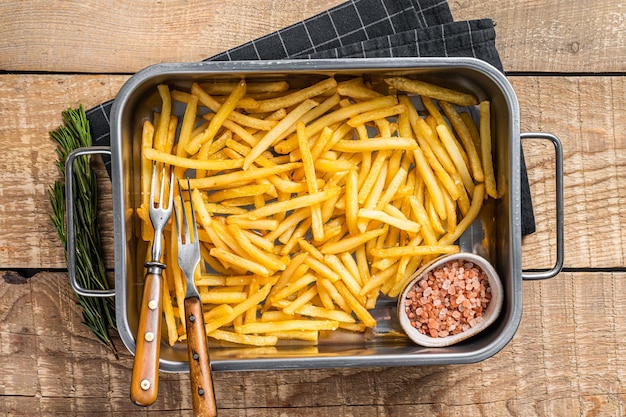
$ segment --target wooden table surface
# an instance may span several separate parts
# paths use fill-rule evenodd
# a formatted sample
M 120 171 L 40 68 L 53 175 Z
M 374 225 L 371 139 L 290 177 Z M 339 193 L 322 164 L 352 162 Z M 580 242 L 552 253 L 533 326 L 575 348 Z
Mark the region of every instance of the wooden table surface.
M 521 131 L 551 132 L 561 138 L 564 147 L 565 269 L 553 279 L 523 283 L 523 318 L 514 338 L 503 350 L 487 360 L 470 365 L 259 372 L 218 372 L 214 377 L 221 416 L 397 416 L 420 415 L 459 416 L 621 416 L 626 415 L 626 224 L 626 31 L 626 6 L 622 0 L 457 0 L 449 3 L 456 20 L 490 17 L 496 21 L 497 44 L 506 71 L 521 103 Z M 63 251 L 50 222 L 47 189 L 59 174 L 53 162 L 56 157 L 48 132 L 60 125 L 62 109 L 82 103 L 88 108 L 113 96 L 134 71 L 157 62 L 199 60 L 330 8 L 342 0 L 257 0 L 253 2 L 234 0 L 88 2 L 30 0 L 0 2 L 0 270 L 0 415 L 191 415 L 188 374 L 162 374 L 159 400 L 147 410 L 132 405 L 128 396 L 132 358 L 118 338 L 119 360 L 109 353 L 81 323 L 80 312 L 69 287 Z M 524 143 L 538 230 L 523 241 L 523 268 L 551 266 L 555 260 L 554 158 L 549 144 L 535 141 Z M 112 231 L 104 230 L 108 266 L 112 266 Z

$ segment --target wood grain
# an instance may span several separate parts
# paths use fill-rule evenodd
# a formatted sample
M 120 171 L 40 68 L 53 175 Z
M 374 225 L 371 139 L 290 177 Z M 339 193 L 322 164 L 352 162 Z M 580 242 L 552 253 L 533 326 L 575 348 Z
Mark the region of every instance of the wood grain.
M 618 267 L 624 264 L 625 252 L 626 192 L 622 186 L 626 175 L 626 84 L 623 77 L 509 77 L 519 98 L 521 113 L 521 130 L 554 133 L 562 139 L 564 151 L 566 267 L 575 268 L 602 267 Z M 0 236 L 0 264 L 7 268 L 65 268 L 65 261 L 58 239 L 48 219 L 50 209 L 46 194 L 49 186 L 59 175 L 54 163 L 54 145 L 48 138 L 48 131 L 59 124 L 62 110 L 81 101 L 88 107 L 113 97 L 127 76 L 0 75 L 0 94 L 11 98 L 0 102 L 0 123 L 1 141 L 4 152 L 0 153 L 0 180 L 3 185 L 0 203 L 0 226 L 4 232 Z M 524 239 L 523 252 L 524 268 L 545 268 L 555 263 L 554 153 L 551 147 L 536 141 L 524 143 L 538 232 Z M 107 265 L 113 267 L 110 183 L 105 175 L 101 175 L 103 224 L 102 229 Z
M 198 61 L 319 13 L 342 2 L 342 0 L 314 0 L 298 1 L 256 0 L 253 7 L 245 0 L 177 1 L 155 2 L 146 0 L 136 1 L 88 2 L 79 3 L 58 1 L 52 5 L 46 0 L 6 1 L 0 3 L 0 69 L 11 71 L 36 71 L 110 73 L 132 73 L 154 63 Z
M 2 186 L 0 193 L 0 227 L 3 232 L 0 236 L 0 264 L 7 268 L 63 268 L 65 264 L 62 248 L 49 219 L 51 210 L 47 192 L 54 181 L 61 177 L 55 163 L 56 159 L 55 145 L 49 138 L 49 132 L 62 124 L 61 112 L 70 106 L 77 107 L 81 102 L 87 109 L 113 97 L 127 78 L 123 76 L 71 76 L 67 75 L 41 76 L 0 75 L 0 112 L 3 116 L 0 123 L 0 141 L 3 151 L 0 155 L 0 182 Z M 112 266 L 112 216 L 102 227 L 103 240 L 108 241 L 107 264 Z M 103 213 L 110 212 L 110 184 L 99 182 L 109 189 L 102 192 Z
M 563 416 L 576 415 L 619 416 L 626 408 L 626 393 L 623 380 L 626 370 L 626 317 L 620 313 L 626 306 L 626 276 L 622 273 L 563 273 L 553 280 L 523 283 L 523 320 L 513 339 L 504 349 L 489 359 L 475 364 L 446 366 L 309 370 L 270 372 L 218 372 L 213 375 L 220 416 L 325 416 L 332 415 L 363 416 L 439 415 L 488 416 Z M 83 325 L 63 273 L 41 273 L 28 280 L 13 279 L 8 271 L 0 285 L 0 359 L 3 364 L 0 381 L 0 412 L 12 415 L 124 415 L 128 414 L 190 416 L 192 409 L 188 374 L 161 374 L 159 397 L 153 406 L 143 409 L 132 404 L 127 394 L 133 359 L 117 339 L 120 355 L 118 360 L 100 344 Z
M 616 0 L 589 1 L 585 0 L 563 0 L 549 1 L 535 0 L 522 2 L 514 0 L 484 1 L 456 0 L 449 2 L 455 20 L 461 20 L 479 18 L 492 18 L 496 25 L 496 45 L 504 65 L 506 71 L 524 72 L 528 71 L 545 72 L 623 72 L 626 68 L 626 15 L 623 2 Z
M 574 268 L 588 268 L 619 267 L 624 265 L 624 214 L 621 209 L 624 205 L 625 191 L 622 185 L 625 179 L 626 113 L 626 101 L 623 93 L 617 93 L 626 86 L 623 77 L 555 77 L 511 77 L 512 84 L 518 95 L 521 112 L 521 130 L 531 132 L 536 131 L 556 134 L 562 141 L 564 152 L 564 199 L 566 248 L 565 265 Z M 524 240 L 525 267 L 553 265 L 555 252 L 554 217 L 554 152 L 551 145 L 546 146 L 533 142 L 524 145 L 535 209 L 538 220 L 538 232 Z
M 342 2 L 342 0 L 310 0 L 294 2 L 285 0 L 257 0 L 252 8 L 246 0 L 180 1 L 160 2 L 143 1 L 90 2 L 76 3 L 29 0 L 0 2 L 0 69 L 10 71 L 37 71 L 107 73 L 131 73 L 154 63 L 198 61 L 323 11 Z M 496 22 L 497 46 L 507 71 L 571 72 L 617 72 L 626 69 L 626 19 L 621 0 L 600 0 L 591 2 L 584 0 L 533 1 L 497 0 L 482 1 L 459 0 L 449 2 L 455 20 L 491 18 Z

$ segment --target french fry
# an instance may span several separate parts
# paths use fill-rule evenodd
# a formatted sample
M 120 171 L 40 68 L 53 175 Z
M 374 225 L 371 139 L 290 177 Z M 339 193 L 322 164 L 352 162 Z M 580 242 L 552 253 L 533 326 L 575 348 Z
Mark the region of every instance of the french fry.
M 328 78 L 317 83 L 309 87 L 307 87 L 281 97 L 259 101 L 257 101 L 256 105 L 246 109 L 256 112 L 271 112 L 283 108 L 287 108 L 311 98 L 316 97 L 333 88 L 336 87 L 337 83 L 333 78 Z
M 244 324 L 239 326 L 235 326 L 235 332 L 243 334 L 250 334 L 279 332 L 286 331 L 334 330 L 338 328 L 339 322 L 332 320 L 289 320 L 273 322 L 257 322 L 248 324 Z
M 204 203 L 204 206 L 209 213 L 216 214 L 230 215 L 243 214 L 247 212 L 245 209 L 234 207 L 227 207 L 220 204 L 210 203 Z
M 252 307 L 258 304 L 266 298 L 269 293 L 273 283 L 268 283 L 262 287 L 259 291 L 240 303 L 232 307 L 232 311 L 230 314 L 221 316 L 209 321 L 205 322 L 205 328 L 207 335 L 223 326 L 230 323 L 237 317 Z
M 467 166 L 458 150 L 451 133 L 447 125 L 437 125 L 437 131 L 441 140 L 451 157 L 460 176 L 464 186 L 470 194 L 474 192 L 474 183 Z
M 368 112 L 364 112 L 352 117 L 347 123 L 351 126 L 354 127 L 373 121 L 397 115 L 406 111 L 406 107 L 402 104 L 397 104 L 397 105 L 390 107 L 372 110 Z
M 294 315 L 296 312 L 298 310 L 307 303 L 318 294 L 317 286 L 311 286 L 288 305 L 281 310 L 288 315 Z
M 233 308 L 228 304 L 222 304 L 212 308 L 204 313 L 204 317 L 205 321 L 212 320 L 219 317 L 226 316 L 232 314 Z
M 344 298 L 354 313 L 361 321 L 364 324 L 368 327 L 373 328 L 376 326 L 376 321 L 368 311 L 352 294 L 347 288 L 342 281 L 335 283 L 335 286 L 337 290 Z
M 393 226 L 401 230 L 405 230 L 413 233 L 417 233 L 422 227 L 417 223 L 407 219 L 403 219 L 392 216 L 387 213 L 383 211 L 367 209 L 362 208 L 364 209 L 360 209 L 357 215 L 360 218 L 364 218 L 372 220 L 376 220 Z
M 335 302 L 328 291 L 323 284 L 323 280 L 315 284 L 317 285 L 318 295 L 322 307 L 330 311 L 335 311 L 336 307 Z M 341 308 L 345 307 L 343 311 L 347 311 L 347 304 L 338 302 L 338 306 Z
M 371 189 L 367 195 L 366 198 L 361 207 L 363 209 L 374 209 L 382 194 L 384 187 L 386 179 L 388 167 L 388 161 L 384 161 L 382 168 Z M 369 226 L 369 219 L 364 217 L 360 217 L 357 221 L 357 227 L 361 233 L 365 232 Z M 364 190 L 362 189 L 360 192 Z
M 230 188 L 218 191 L 207 195 L 206 200 L 207 202 L 216 203 L 224 200 L 241 197 L 252 196 L 259 195 L 267 193 L 272 191 L 273 186 L 270 184 L 253 184 L 244 186 Z
M 256 262 L 232 253 L 220 248 L 215 247 L 210 250 L 210 255 L 222 261 L 226 265 L 233 265 L 240 268 L 250 272 L 258 274 L 262 276 L 270 276 L 270 271 L 266 267 Z
M 320 261 L 310 256 L 304 259 L 304 263 L 309 266 L 311 270 L 315 271 L 320 278 L 324 278 L 333 283 L 339 280 L 340 276 L 328 266 L 324 262 L 324 260 Z
M 316 306 L 311 304 L 305 304 L 297 309 L 295 312 L 303 316 L 306 316 L 318 319 L 323 319 L 336 321 L 340 323 L 354 323 L 355 321 L 354 317 L 341 310 L 333 309 L 329 309 L 321 307 Z
M 432 196 L 432 200 L 436 210 L 440 218 L 445 219 L 447 214 L 443 200 L 443 195 L 435 176 L 422 151 L 418 147 L 413 153 L 417 168 L 422 177 L 430 195 Z
M 209 291 L 201 293 L 201 300 L 203 304 L 218 304 L 223 305 L 234 304 L 239 303 L 243 301 L 247 298 L 247 294 L 245 292 L 235 291 L 228 292 L 224 291 Z
M 290 331 L 267 332 L 266 336 L 276 336 L 280 340 L 299 340 L 309 342 L 317 343 L 319 338 L 319 331 L 315 330 L 300 331 L 294 330 Z
M 269 301 L 274 302 L 283 299 L 295 293 L 301 289 L 309 286 L 309 285 L 317 280 L 316 276 L 310 273 L 306 273 L 306 274 L 296 280 L 289 283 L 289 286 L 285 286 L 274 295 Z
M 382 94 L 366 86 L 361 77 L 337 83 L 336 91 L 342 96 L 346 96 L 358 100 L 365 100 L 374 98 L 382 96 Z
M 319 289 L 320 293 L 326 292 L 332 301 L 331 306 L 332 309 L 332 302 L 338 305 L 344 312 L 349 313 L 353 310 L 341 294 L 337 291 L 336 284 L 331 283 L 328 279 L 320 279 L 317 284 Z
M 215 117 L 212 118 L 207 129 L 200 135 L 194 138 L 185 146 L 185 150 L 190 154 L 196 153 L 204 143 L 212 141 L 217 132 L 224 122 L 236 107 L 238 102 L 246 93 L 246 84 L 245 80 L 241 80 L 224 103 L 215 114 Z
M 298 238 L 298 243 L 301 249 L 310 255 L 310 257 L 311 257 L 317 261 L 322 262 L 324 261 L 324 255 L 319 251 L 317 247 L 310 243 L 305 239 L 300 238 L 299 240 Z
M 451 129 L 448 122 L 435 103 L 428 97 L 422 96 L 421 98 L 423 103 L 429 114 L 426 120 L 432 130 L 436 131 L 438 125 L 443 125 Z M 467 154 L 463 148 L 461 144 L 457 139 L 455 135 L 451 134 L 450 138 L 456 147 L 457 151 L 460 155 L 467 166 L 469 166 L 469 160 Z
M 429 245 L 435 245 L 437 241 L 437 237 L 432 227 L 428 214 L 421 201 L 415 196 L 410 196 L 409 199 L 410 205 L 413 211 L 418 223 L 422 226 L 421 232 L 425 242 Z
M 456 245 L 438 245 L 434 246 L 426 245 L 422 245 L 418 246 L 403 246 L 391 248 L 372 248 L 369 253 L 373 256 L 384 258 L 394 258 L 406 256 L 423 256 L 437 254 L 450 254 L 459 252 L 459 247 Z
M 385 150 L 377 153 L 373 163 L 369 168 L 367 175 L 362 184 L 359 185 L 358 198 L 358 204 L 364 204 L 370 194 L 372 189 L 377 181 L 389 156 L 391 151 Z
M 169 288 L 165 288 L 162 293 L 163 305 L 164 320 L 165 326 L 167 330 L 168 340 L 168 344 L 172 347 L 178 339 L 177 325 L 176 327 L 176 320 L 174 316 L 174 308 L 172 304 L 171 296 Z
M 305 178 L 309 194 L 314 194 L 318 192 L 317 179 L 314 162 L 304 130 L 305 130 L 305 122 L 299 121 L 296 126 L 298 140 L 303 166 Z M 321 207 L 319 203 L 311 205 L 312 234 L 314 240 L 320 241 L 324 239 L 324 234 Z
M 154 135 L 154 125 L 149 121 L 145 121 L 142 130 L 142 146 L 141 169 L 141 198 L 142 202 L 140 207 L 144 210 L 149 209 L 150 199 L 150 193 L 152 169 L 152 161 L 144 155 L 145 149 L 151 149 L 153 145 Z M 142 227 L 142 238 L 147 241 L 151 241 L 153 234 L 153 229 L 144 223 L 141 225 L 147 227 Z
M 355 171 L 357 167 L 349 161 L 341 160 L 329 160 L 321 158 L 315 159 L 314 168 L 317 170 L 323 172 L 336 172 Z
M 472 95 L 464 93 L 454 90 L 442 87 L 429 83 L 423 81 L 410 79 L 403 77 L 391 77 L 385 79 L 385 82 L 398 90 L 429 97 L 438 100 L 443 100 L 462 106 L 472 106 L 478 104 L 477 99 Z
M 187 155 L 185 148 L 187 144 L 191 141 L 191 135 L 195 126 L 198 106 L 198 97 L 190 94 L 186 107 L 182 122 L 176 150 L 176 157 L 183 157 Z M 179 168 L 177 174 L 178 178 L 183 175 L 183 170 Z
M 379 210 L 383 209 L 387 204 L 391 202 L 398 193 L 400 186 L 405 182 L 407 175 L 407 170 L 402 167 L 400 167 L 396 172 L 389 183 L 386 185 L 386 189 L 381 197 L 376 204 L 376 209 Z
M 264 207 L 249 212 L 246 216 L 251 219 L 257 219 L 269 216 L 281 212 L 285 212 L 305 207 L 310 207 L 316 204 L 318 204 L 336 195 L 341 191 L 337 188 L 333 187 L 319 192 L 298 197 L 286 201 L 269 204 Z
M 497 189 L 492 158 L 491 143 L 491 128 L 490 101 L 482 101 L 480 104 L 480 135 L 481 151 L 485 174 L 485 181 L 486 193 L 493 198 L 498 198 L 498 194 Z
M 285 92 L 289 90 L 289 82 L 280 80 L 282 81 L 254 82 L 248 83 L 247 92 L 254 94 L 254 93 Z M 217 95 L 229 95 L 238 84 L 234 82 L 208 82 L 200 85 L 207 93 Z
M 415 119 L 415 126 L 411 125 L 417 130 L 415 134 L 418 140 L 423 139 L 428 146 L 423 148 L 429 148 L 432 152 L 434 156 L 444 169 L 451 175 L 456 172 L 456 168 L 446 149 L 440 141 L 435 127 L 434 129 L 430 127 L 428 123 L 422 118 Z
M 319 250 L 324 254 L 337 254 L 345 252 L 350 252 L 368 241 L 377 237 L 384 233 L 384 229 L 377 229 L 334 242 L 330 242 L 323 245 Z
M 357 215 L 359 207 L 358 194 L 358 174 L 354 171 L 349 171 L 347 177 L 345 189 L 345 209 L 346 223 L 350 234 L 355 234 L 358 232 L 357 223 L 358 218 Z
M 143 154 L 148 159 L 187 169 L 194 169 L 215 171 L 228 170 L 239 168 L 244 165 L 242 160 L 197 160 L 183 157 L 150 148 L 151 149 L 144 149 Z
M 252 220 L 241 217 L 229 216 L 227 219 L 227 223 L 236 225 L 243 229 L 268 230 L 275 230 L 279 224 L 279 220 L 270 219 L 266 219 Z M 263 243 L 260 245 L 264 247 L 268 243 L 271 247 L 271 242 L 265 241 L 267 243 Z M 257 239 L 256 242 L 260 242 Z M 255 235 L 256 236 L 260 237 L 261 236 Z
M 456 207 L 455 203 L 453 199 L 445 189 L 443 192 L 445 207 L 446 205 L 447 216 L 446 220 L 447 226 L 447 231 L 452 233 L 455 231 L 457 223 L 457 214 Z
M 206 178 L 190 179 L 190 188 L 209 189 L 214 189 L 232 185 L 234 184 L 247 183 L 262 178 L 266 178 L 280 173 L 289 171 L 300 167 L 302 163 L 289 163 L 267 168 L 249 169 L 245 171 L 238 171 L 220 175 L 216 175 Z M 187 184 L 183 183 L 181 186 L 186 189 Z
M 476 185 L 472 198 L 471 206 L 468 212 L 457 225 L 454 231 L 448 233 L 438 240 L 438 245 L 450 245 L 460 237 L 462 233 L 466 230 L 477 217 L 483 204 L 484 195 L 485 191 L 485 187 L 483 183 Z
M 266 311 L 261 314 L 260 321 L 265 322 L 282 321 L 294 319 L 294 316 L 286 313 L 282 311 L 282 309 L 290 304 L 290 300 L 280 300 L 275 303 L 276 306 L 281 309 L 281 310 L 276 310 Z
M 305 113 L 317 106 L 320 103 L 309 99 L 307 99 L 301 103 L 284 118 L 273 128 L 268 133 L 263 136 L 263 139 L 256 144 L 245 158 L 243 168 L 247 169 L 261 153 L 265 151 L 284 135 L 289 133 L 292 126 L 293 126 L 303 117 Z
M 473 141 L 469 130 L 461 117 L 452 104 L 446 101 L 439 101 L 440 106 L 448 118 L 461 141 L 462 144 L 468 156 L 470 166 L 474 179 L 478 182 L 484 182 L 484 175 L 480 158 Z
M 217 340 L 225 341 L 238 344 L 258 346 L 275 346 L 278 341 L 278 336 L 274 335 L 257 335 L 243 334 L 216 329 L 209 333 L 207 333 L 207 336 Z
M 249 255 L 250 259 L 255 261 L 266 268 L 270 271 L 281 271 L 285 269 L 286 265 L 277 258 L 274 254 L 266 252 L 253 244 L 243 232 L 243 230 L 236 224 L 230 224 L 228 227 L 239 244 L 245 252 Z
M 156 125 L 156 129 L 154 143 L 154 148 L 160 150 L 164 150 L 167 140 L 171 110 L 172 105 L 171 100 L 170 90 L 168 86 L 160 83 L 157 88 L 162 101 L 161 110 L 158 124 Z
M 445 230 L 443 227 L 442 222 L 433 204 L 432 199 L 428 193 L 425 197 L 425 207 L 429 217 L 432 226 L 434 231 L 439 235 L 445 232 Z M 445 207 L 445 190 L 442 189 L 442 200 Z M 446 206 L 446 216 L 448 211 Z
M 398 268 L 398 264 L 397 260 L 391 266 L 374 274 L 365 286 L 361 289 L 360 294 L 361 296 L 365 296 L 378 289 L 386 282 L 394 278 L 397 272 Z
M 373 138 L 366 140 L 339 140 L 331 149 L 342 152 L 361 152 L 383 150 L 394 150 L 398 149 L 407 150 L 413 150 L 417 148 L 417 143 L 412 138 L 390 137 L 383 137 L 379 138 Z
M 475 147 L 482 159 L 481 142 L 479 128 L 474 121 L 472 116 L 469 111 L 463 111 L 459 114 L 461 118 L 465 124 L 469 132 Z

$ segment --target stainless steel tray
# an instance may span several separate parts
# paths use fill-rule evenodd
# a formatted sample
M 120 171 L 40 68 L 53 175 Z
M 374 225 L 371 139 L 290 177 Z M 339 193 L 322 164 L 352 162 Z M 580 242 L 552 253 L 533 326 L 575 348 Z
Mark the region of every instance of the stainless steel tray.
M 505 291 L 503 311 L 496 323 L 476 337 L 456 345 L 443 348 L 426 348 L 414 345 L 402 332 L 396 318 L 396 300 L 381 299 L 373 313 L 379 324 L 374 331 L 361 335 L 347 334 L 336 332 L 322 336 L 318 346 L 297 344 L 273 348 L 227 347 L 211 345 L 212 368 L 217 371 L 230 371 L 375 366 L 403 366 L 470 363 L 486 359 L 500 351 L 513 337 L 520 322 L 522 311 L 522 289 L 520 211 L 520 126 L 518 102 L 512 87 L 502 73 L 482 61 L 469 58 L 396 58 L 390 59 L 301 60 L 281 61 L 212 62 L 154 65 L 134 75 L 120 90 L 111 111 L 111 144 L 114 220 L 116 308 L 118 332 L 127 348 L 134 353 L 143 271 L 143 242 L 136 236 L 137 224 L 133 214 L 139 202 L 140 121 L 152 114 L 159 102 L 154 99 L 157 85 L 163 82 L 178 88 L 190 87 L 192 81 L 229 80 L 283 79 L 308 81 L 333 75 L 338 77 L 363 75 L 375 81 L 386 75 L 399 73 L 437 82 L 449 87 L 472 93 L 480 99 L 490 99 L 493 111 L 497 176 L 504 179 L 504 197 L 485 204 L 479 217 L 459 241 L 462 250 L 481 254 L 490 260 L 501 277 Z M 160 370 L 174 372 L 188 372 L 186 347 L 182 344 L 171 347 L 164 342 L 161 348 Z

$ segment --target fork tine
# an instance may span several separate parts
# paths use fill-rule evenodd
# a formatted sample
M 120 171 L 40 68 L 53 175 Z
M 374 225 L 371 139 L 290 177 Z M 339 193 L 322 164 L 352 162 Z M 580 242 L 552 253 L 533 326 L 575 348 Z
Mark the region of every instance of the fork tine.
M 159 196 L 159 208 L 163 208 L 163 203 L 165 184 L 165 177 L 166 169 L 165 164 L 162 164 L 161 177 L 161 184 Z
M 179 179 L 177 183 L 180 199 L 180 209 L 181 213 L 179 219 L 177 207 L 175 207 L 176 223 L 178 233 L 177 234 L 179 245 L 185 245 L 190 242 L 188 221 L 187 216 L 184 197 L 182 188 Z M 182 240 L 184 235 L 184 241 Z
M 164 201 L 166 185 L 166 166 L 164 163 L 162 167 L 161 178 L 161 186 L 159 198 L 159 208 L 166 210 L 170 210 L 173 199 L 174 172 L 174 170 L 170 168 L 169 189 L 168 187 L 169 194 L 168 196 L 167 207 L 164 205 L 165 201 Z
M 156 161 L 153 161 L 152 175 L 151 179 L 150 196 L 150 206 L 153 206 L 154 204 L 155 187 L 156 181 Z
M 174 171 L 173 167 L 170 167 L 170 174 L 169 193 L 169 197 L 168 210 L 171 211 L 173 203 L 174 187 L 174 182 L 175 178 Z
M 175 206 L 174 209 L 175 219 L 176 225 L 177 235 L 179 246 L 179 248 L 182 243 L 181 224 L 181 223 L 178 212 L 178 207 Z M 182 190 L 180 185 L 180 181 L 178 181 L 177 184 L 180 198 L 181 202 L 181 206 L 185 205 L 184 204 L 182 197 Z M 184 215 L 184 207 L 182 207 L 181 210 L 183 213 L 180 215 Z
M 190 182 L 189 178 L 187 178 L 187 188 L 190 201 L 190 207 L 192 215 L 193 235 L 194 242 L 196 239 L 197 241 L 197 229 L 196 218 L 194 214 L 195 213 Z
M 184 199 L 183 201 L 183 220 L 184 224 L 185 240 L 185 244 L 190 244 L 191 242 L 191 238 L 189 224 L 189 220 L 187 214 L 187 208 L 186 210 Z

